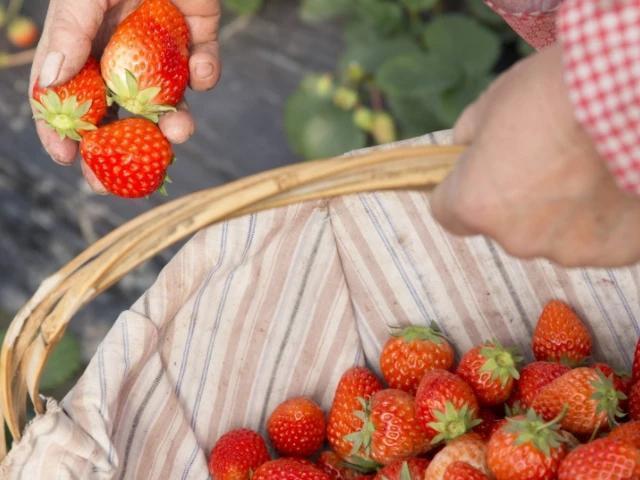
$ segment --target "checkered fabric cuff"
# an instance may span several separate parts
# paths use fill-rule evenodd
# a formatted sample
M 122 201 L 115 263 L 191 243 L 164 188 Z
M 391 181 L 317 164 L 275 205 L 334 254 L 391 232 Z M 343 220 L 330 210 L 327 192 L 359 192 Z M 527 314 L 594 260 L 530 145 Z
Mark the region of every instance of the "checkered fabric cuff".
M 598 150 L 605 160 L 622 188 L 640 195 L 640 0 L 566 0 L 559 10 L 557 21 L 557 34 L 562 46 L 565 66 L 565 76 L 578 120 L 594 139 Z

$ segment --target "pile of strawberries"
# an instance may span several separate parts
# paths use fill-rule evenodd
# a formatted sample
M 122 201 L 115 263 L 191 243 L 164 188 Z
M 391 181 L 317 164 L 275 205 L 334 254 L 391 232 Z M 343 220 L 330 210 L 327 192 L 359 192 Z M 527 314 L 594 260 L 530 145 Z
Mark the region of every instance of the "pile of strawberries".
M 313 400 L 301 397 L 285 401 L 271 413 L 266 428 L 271 443 L 281 458 L 271 459 L 264 438 L 248 429 L 233 430 L 220 438 L 209 456 L 209 470 L 215 480 L 368 480 L 556 480 L 640 480 L 640 380 L 640 341 L 636 350 L 632 375 L 617 374 L 608 364 L 590 361 L 593 340 L 586 326 L 569 306 L 559 301 L 549 301 L 541 314 L 531 342 L 535 361 L 523 366 L 521 355 L 493 340 L 469 350 L 455 366 L 454 349 L 436 328 L 413 326 L 397 331 L 384 347 L 379 362 L 387 387 L 367 367 L 353 367 L 342 375 L 327 417 Z M 326 442 L 330 448 L 319 453 Z
M 63 138 L 67 137 L 80 142 L 80 152 L 86 164 L 109 192 L 122 197 L 135 198 L 147 196 L 161 188 L 167 178 L 166 171 L 173 160 L 172 147 L 156 125 L 161 114 L 173 110 L 183 97 L 189 80 L 189 30 L 183 14 L 168 0 L 143 0 L 138 8 L 119 25 L 107 45 L 99 62 L 91 56 L 80 72 L 67 83 L 50 88 L 42 88 L 36 80 L 32 93 L 35 118 L 43 121 Z M 140 117 L 122 119 L 100 126 L 112 102 Z

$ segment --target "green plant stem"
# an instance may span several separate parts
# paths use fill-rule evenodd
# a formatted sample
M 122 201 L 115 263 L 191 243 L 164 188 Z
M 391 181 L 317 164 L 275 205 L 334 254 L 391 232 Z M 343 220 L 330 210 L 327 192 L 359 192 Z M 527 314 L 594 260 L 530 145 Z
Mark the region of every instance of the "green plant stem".
M 35 55 L 35 49 L 29 49 L 12 54 L 8 54 L 4 52 L 0 52 L 0 70 L 8 68 L 26 65 L 32 62 Z

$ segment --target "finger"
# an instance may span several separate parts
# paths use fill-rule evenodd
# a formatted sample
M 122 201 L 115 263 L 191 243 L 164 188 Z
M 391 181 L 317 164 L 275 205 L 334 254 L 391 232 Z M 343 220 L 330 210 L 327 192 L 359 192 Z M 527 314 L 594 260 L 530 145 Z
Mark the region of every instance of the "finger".
M 162 116 L 159 122 L 159 126 L 163 133 L 172 144 L 180 144 L 186 142 L 193 134 L 195 130 L 195 126 L 193 118 L 189 112 L 188 106 L 184 100 L 178 106 L 178 111 L 169 113 Z
M 57 0 L 50 5 L 47 30 L 48 40 L 39 75 L 39 81 L 41 86 L 45 87 L 66 82 L 76 74 L 86 62 L 91 50 L 93 40 L 97 33 L 103 20 L 106 9 L 119 1 L 117 0 L 104 1 L 68 0 L 61 1 Z
M 200 91 L 204 91 L 213 88 L 217 83 L 220 77 L 220 64 L 218 52 L 218 44 L 216 40 L 204 43 L 194 45 L 189 61 L 190 75 L 190 85 L 193 90 Z
M 36 121 L 36 130 L 38 135 L 45 150 L 55 162 L 61 165 L 69 165 L 73 163 L 78 151 L 77 143 L 68 138 L 61 140 L 59 134 L 47 126 L 44 122 L 39 120 L 40 121 Z
M 430 198 L 430 206 L 433 217 L 447 230 L 455 235 L 466 236 L 475 235 L 481 232 L 474 228 L 465 220 L 464 204 L 462 199 L 466 197 L 460 187 L 461 178 L 464 174 L 465 166 L 464 154 L 452 172 L 448 176 L 433 192 Z
M 205 43 L 217 40 L 218 33 L 219 19 L 213 16 L 204 17 L 202 16 L 190 16 L 185 18 L 189 28 L 191 44 L 195 45 Z
M 108 193 L 106 189 L 103 185 L 98 179 L 95 175 L 93 171 L 88 167 L 84 161 L 81 161 L 81 168 L 84 176 L 88 184 L 92 190 L 96 193 L 100 195 L 107 195 Z
M 176 5 L 186 17 L 193 16 L 212 17 L 219 18 L 221 13 L 220 4 L 219 0 L 174 0 L 175 5 Z

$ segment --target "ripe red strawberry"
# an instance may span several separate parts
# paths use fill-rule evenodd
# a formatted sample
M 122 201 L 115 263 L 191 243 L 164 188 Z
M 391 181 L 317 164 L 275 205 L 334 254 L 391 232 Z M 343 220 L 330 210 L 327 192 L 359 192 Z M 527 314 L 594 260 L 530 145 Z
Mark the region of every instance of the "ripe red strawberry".
M 374 478 L 374 480 L 423 480 L 424 474 L 426 469 L 429 464 L 429 460 L 421 458 L 409 458 L 411 459 L 397 461 L 381 469 Z
M 587 367 L 581 367 L 569 371 L 542 388 L 533 401 L 532 406 L 542 417 L 548 421 L 559 415 L 566 404 L 567 410 L 566 414 L 561 421 L 561 426 L 568 431 L 577 435 L 590 435 L 595 431 L 615 425 L 618 417 L 622 416 L 619 406 L 620 401 L 626 398 L 623 393 L 616 390 L 611 379 L 605 377 L 603 373 L 598 370 Z
M 34 118 L 45 121 L 47 125 L 57 131 L 61 138 L 68 137 L 80 142 L 82 134 L 95 129 L 105 115 L 107 110 L 106 87 L 100 73 L 99 63 L 90 56 L 86 63 L 78 74 L 65 84 L 50 88 L 41 88 L 37 80 L 33 86 L 31 102 L 35 112 Z
M 147 196 L 159 189 L 165 180 L 167 168 L 174 159 L 171 146 L 158 127 L 150 121 L 139 118 L 126 118 L 101 127 L 97 130 L 85 134 L 80 145 L 80 151 L 85 162 L 108 191 L 121 197 L 134 198 Z
M 640 337 L 637 341 L 636 346 L 634 353 L 634 357 L 632 367 L 632 384 L 640 380 Z
M 144 0 L 139 7 L 126 18 L 117 28 L 104 51 L 101 63 L 103 76 L 111 92 L 112 99 L 132 113 L 144 116 L 156 122 L 160 113 L 175 110 L 175 106 L 182 98 L 189 79 L 188 59 L 189 51 L 189 38 L 188 27 L 180 10 L 172 4 L 170 0 Z
M 383 349 L 380 358 L 380 365 L 383 376 L 390 388 L 400 389 L 412 394 L 415 394 L 420 381 L 426 372 L 435 368 L 449 370 L 454 364 L 454 350 L 442 334 L 434 328 L 419 326 L 411 326 L 403 329 L 388 340 Z
M 631 420 L 640 420 L 640 381 L 639 381 L 632 385 L 629 393 L 628 402 L 628 409 L 630 416 Z
M 434 444 L 444 440 L 451 440 L 464 434 L 480 423 L 478 416 L 478 402 L 469 384 L 456 374 L 443 370 L 437 369 L 427 372 L 420 383 L 416 396 L 416 411 L 418 420 L 427 433 L 427 438 Z
M 346 439 L 353 443 L 352 456 L 361 457 L 366 460 L 370 459 L 382 465 L 386 465 L 418 455 L 428 450 L 430 446 L 426 433 L 416 419 L 414 398 L 405 391 L 394 389 L 385 389 L 374 394 L 370 401 L 361 400 L 362 408 L 356 415 L 364 422 L 360 430 L 347 435 Z
M 628 443 L 640 449 L 640 421 L 636 420 L 621 424 L 615 427 L 606 438 L 617 439 Z
M 540 361 L 560 361 L 575 365 L 581 363 L 591 354 L 592 338 L 587 328 L 573 310 L 566 304 L 557 300 L 553 300 L 546 305 L 541 314 L 533 336 L 532 348 L 536 359 Z
M 602 438 L 578 447 L 566 456 L 559 469 L 558 480 L 593 480 L 597 479 L 616 480 L 636 480 L 640 478 L 640 450 L 622 441 L 608 438 Z
M 480 435 L 486 442 L 491 436 L 504 422 L 504 418 L 500 418 L 494 411 L 485 408 L 481 408 L 479 412 L 478 417 L 482 422 L 474 428 L 473 431 Z
M 534 398 L 544 386 L 548 384 L 571 369 L 567 366 L 554 362 L 536 361 L 525 366 L 520 372 L 520 378 L 516 384 L 512 398 L 513 402 L 518 401 L 520 408 L 526 411 L 531 405 Z
M 345 462 L 342 458 L 332 451 L 323 451 L 320 455 L 317 461 L 317 466 L 329 476 L 333 480 L 362 480 L 367 477 L 356 470 L 349 468 L 349 464 Z
M 472 349 L 463 356 L 458 366 L 456 373 L 466 381 L 472 388 L 480 405 L 487 406 L 494 406 L 505 402 L 511 394 L 515 380 L 519 379 L 518 365 L 522 358 L 513 350 L 504 348 L 498 342 L 490 342 Z
M 304 457 L 310 456 L 322 447 L 325 437 L 325 421 L 324 414 L 319 406 L 310 399 L 303 397 L 298 397 L 283 402 L 276 408 L 268 419 L 267 430 L 275 449 L 283 456 Z
M 467 463 L 461 461 L 457 461 L 449 465 L 444 475 L 443 480 L 489 480 L 489 477 L 481 471 Z
M 19 16 L 12 20 L 7 27 L 7 38 L 13 45 L 19 48 L 27 48 L 35 44 L 39 37 L 39 29 L 33 20 L 27 17 Z
M 331 480 L 327 474 L 309 462 L 304 462 L 298 459 L 284 458 L 272 460 L 261 465 L 254 473 L 252 480 Z
M 461 461 L 466 463 L 486 474 L 490 474 L 486 462 L 486 444 L 476 433 L 469 433 L 457 438 L 450 442 L 434 456 L 425 473 L 424 480 L 443 480 L 444 475 L 449 466 L 454 462 Z
M 209 473 L 217 480 L 249 480 L 254 471 L 261 465 L 270 459 L 265 443 L 261 436 L 249 429 L 239 429 L 227 433 L 220 438 L 212 449 L 209 458 Z
M 551 480 L 555 478 L 561 461 L 568 452 L 559 429 L 559 417 L 547 423 L 531 409 L 526 414 L 507 419 L 506 423 L 493 434 L 487 445 L 487 465 L 497 480 Z
M 364 367 L 353 367 L 344 373 L 336 389 L 327 424 L 327 437 L 329 444 L 334 451 L 343 458 L 348 458 L 353 448 L 352 442 L 344 438 L 348 435 L 362 429 L 364 422 L 354 414 L 361 409 L 360 398 L 368 399 L 382 388 L 382 384 L 371 371 Z

